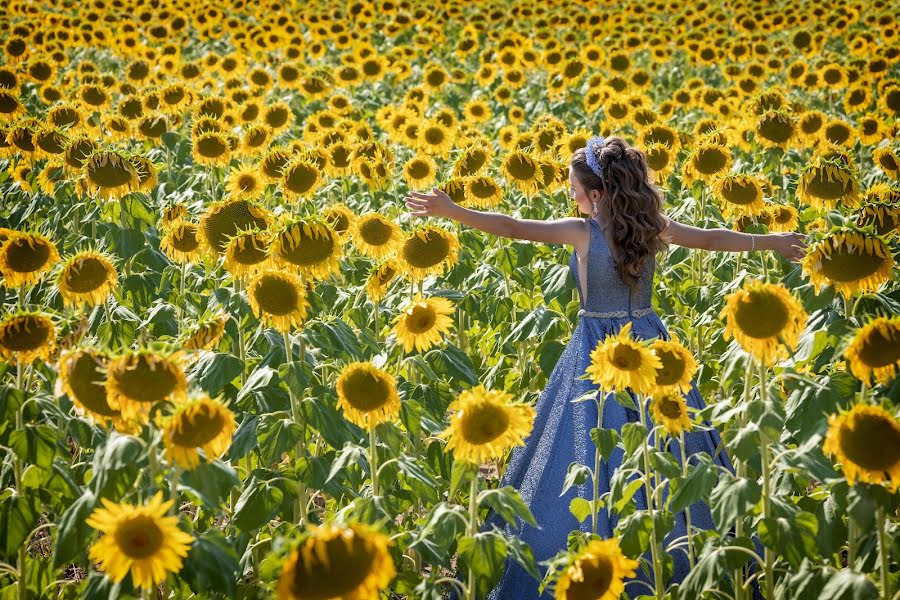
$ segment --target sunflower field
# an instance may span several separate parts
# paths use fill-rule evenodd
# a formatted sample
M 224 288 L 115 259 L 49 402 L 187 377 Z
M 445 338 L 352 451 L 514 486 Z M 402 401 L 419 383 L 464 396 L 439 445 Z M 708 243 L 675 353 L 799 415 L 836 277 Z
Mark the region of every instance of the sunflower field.
M 895 4 L 883 0 L 605 3 L 576 0 L 321 1 L 9 0 L 0 21 L 0 598 L 445 598 L 483 599 L 499 579 L 508 556 L 543 584 L 548 597 L 616 599 L 624 591 L 656 598 L 900 599 L 900 288 L 894 280 L 900 225 L 900 32 Z M 499 485 L 510 451 L 531 435 L 536 401 L 578 321 L 579 297 L 567 265 L 571 248 L 502 239 L 447 220 L 414 217 L 404 208 L 403 195 L 435 186 L 463 206 L 543 220 L 580 214 L 568 192 L 568 160 L 592 135 L 619 136 L 645 152 L 671 218 L 697 227 L 810 234 L 807 256 L 797 265 L 771 252 L 717 253 L 671 246 L 658 261 L 654 304 L 676 341 L 649 343 L 624 332 L 600 345 L 588 377 L 596 392 L 578 400 L 646 405 L 651 420 L 592 432 L 597 462 L 571 465 L 564 487 L 576 487 L 569 547 L 549 561 L 537 561 L 528 543 L 479 526 L 491 510 L 510 523 L 536 523 L 518 489 Z M 708 455 L 677 456 L 666 441 L 707 426 L 717 427 L 735 472 L 719 469 Z M 716 527 L 670 540 L 676 516 L 699 499 L 709 503 Z M 625 464 L 602 497 L 590 483 L 599 464 L 615 451 L 624 452 Z M 609 365 L 618 347 L 649 364 L 640 378 Z M 687 412 L 681 391 L 694 380 L 708 407 Z M 682 582 L 671 579 L 673 552 L 685 552 L 693 568 Z M 615 538 L 594 536 L 598 510 L 616 518 Z M 645 511 L 631 500 L 641 487 L 654 499 Z M 636 592 L 628 582 L 641 572 L 649 583 Z

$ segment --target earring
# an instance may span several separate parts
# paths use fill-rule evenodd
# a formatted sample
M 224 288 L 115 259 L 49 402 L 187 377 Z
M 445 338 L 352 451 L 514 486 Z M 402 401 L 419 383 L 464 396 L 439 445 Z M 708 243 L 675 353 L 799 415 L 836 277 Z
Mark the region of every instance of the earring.
M 593 212 L 596 213 L 598 212 L 598 205 L 597 201 L 593 201 L 592 204 L 593 208 Z

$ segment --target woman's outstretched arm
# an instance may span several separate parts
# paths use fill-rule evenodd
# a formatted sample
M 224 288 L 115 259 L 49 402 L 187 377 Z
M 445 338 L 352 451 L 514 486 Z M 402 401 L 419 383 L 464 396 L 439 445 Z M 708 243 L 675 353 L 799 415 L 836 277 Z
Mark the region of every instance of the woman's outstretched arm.
M 790 261 L 797 262 L 805 256 L 806 243 L 804 234 L 793 232 L 766 234 L 747 234 L 723 228 L 704 229 L 680 223 L 664 216 L 666 224 L 661 236 L 669 242 L 685 247 L 719 251 L 729 251 L 733 252 L 754 250 L 771 250 L 779 253 Z
M 573 217 L 554 220 L 542 220 L 520 219 L 501 213 L 472 210 L 456 205 L 444 191 L 435 188 L 429 193 L 413 191 L 404 199 L 411 214 L 419 217 L 430 216 L 449 218 L 473 228 L 503 237 L 547 243 L 567 244 L 585 248 L 590 232 L 583 219 Z

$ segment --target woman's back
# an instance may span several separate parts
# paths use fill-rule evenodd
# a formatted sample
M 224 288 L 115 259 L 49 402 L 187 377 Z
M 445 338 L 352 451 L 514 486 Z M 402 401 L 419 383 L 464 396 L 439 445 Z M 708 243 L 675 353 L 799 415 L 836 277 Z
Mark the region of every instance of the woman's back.
M 636 285 L 632 288 L 625 284 L 616 269 L 616 260 L 609 247 L 599 223 L 590 217 L 590 240 L 588 248 L 586 271 L 586 282 L 582 282 L 579 274 L 577 253 L 573 252 L 569 262 L 569 267 L 578 288 L 582 307 L 588 313 L 602 313 L 592 316 L 617 317 L 627 317 L 630 309 L 632 316 L 638 317 L 650 312 L 653 288 L 655 267 L 655 257 L 651 254 L 646 261 L 641 276 Z

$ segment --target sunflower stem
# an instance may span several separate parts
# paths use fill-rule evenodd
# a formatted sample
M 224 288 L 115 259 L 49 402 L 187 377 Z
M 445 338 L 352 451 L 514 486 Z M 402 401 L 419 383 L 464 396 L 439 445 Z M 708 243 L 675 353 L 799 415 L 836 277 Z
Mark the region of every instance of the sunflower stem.
M 597 534 L 597 524 L 599 508 L 599 484 L 600 454 L 600 448 L 595 446 L 595 457 L 593 475 L 593 494 L 591 503 L 592 519 L 592 533 Z M 598 409 L 597 428 L 602 429 L 602 420 L 607 393 L 606 394 L 598 390 L 598 396 L 600 396 L 598 404 Z
M 762 494 L 764 518 L 768 521 L 771 517 L 771 503 L 770 499 L 771 489 L 771 474 L 769 454 L 769 439 L 765 432 L 761 431 L 760 436 L 762 471 L 763 485 Z M 766 593 L 768 599 L 775 599 L 774 584 L 774 554 L 768 546 L 764 548 L 764 566 Z M 763 405 L 767 402 L 766 368 L 763 362 L 758 360 L 758 369 L 760 388 L 760 398 Z
M 373 499 L 379 495 L 377 459 L 377 443 L 375 430 L 376 426 L 373 423 L 368 426 L 370 453 L 370 468 L 371 472 Z
M 882 597 L 886 599 L 891 598 L 891 594 L 889 576 L 890 548 L 887 537 L 885 510 L 881 506 L 876 509 L 876 516 L 878 531 L 878 543 L 880 555 L 880 576 L 882 592 Z
M 467 525 L 467 536 L 471 537 L 476 534 L 477 525 L 476 521 L 477 515 L 477 484 L 478 474 L 476 472 L 471 481 L 470 485 L 469 508 L 469 517 Z M 474 567 L 470 565 L 468 575 L 467 594 L 466 596 L 467 600 L 475 600 L 476 596 L 475 591 L 475 582 Z
M 664 593 L 661 576 L 661 570 L 655 518 L 655 511 L 653 506 L 652 493 L 651 471 L 649 451 L 649 433 L 642 438 L 642 448 L 644 467 L 643 479 L 644 479 L 647 509 L 651 518 L 651 554 L 653 573 L 654 590 L 657 600 L 663 600 Z M 645 413 L 645 407 L 643 395 L 638 392 L 637 396 L 641 425 L 647 428 L 647 419 Z
M 25 298 L 26 286 L 24 283 L 19 286 L 18 303 L 20 309 L 24 309 L 26 305 Z
M 173 502 L 171 509 L 173 515 L 177 517 L 179 513 L 179 501 L 177 488 L 181 473 L 178 463 L 173 463 L 173 468 L 170 481 L 170 498 Z
M 691 569 L 693 569 L 695 561 L 693 547 L 690 507 L 689 506 L 684 509 L 689 563 Z M 688 465 L 685 446 L 684 432 L 682 430 L 679 435 L 679 442 L 683 476 L 686 480 L 688 476 Z
M 857 550 L 858 535 L 854 519 L 851 514 L 848 513 L 848 548 L 847 567 L 852 571 L 856 570 L 855 569 Z
M 376 344 L 380 345 L 381 342 L 380 337 L 380 302 L 376 301 L 374 304 L 374 332 L 375 336 Z
M 23 543 L 19 548 L 18 553 L 18 577 L 17 582 L 18 600 L 24 600 L 27 598 L 26 570 L 27 552 L 27 543 Z M 23 385 L 23 365 L 21 360 L 16 360 L 16 385 L 22 395 L 22 401 L 16 412 L 16 429 L 22 431 L 24 424 L 24 408 L 26 397 L 26 391 Z M 21 461 L 17 454 L 13 456 L 16 491 L 17 495 L 21 494 L 23 485 L 22 482 L 22 466 Z

